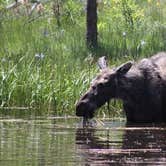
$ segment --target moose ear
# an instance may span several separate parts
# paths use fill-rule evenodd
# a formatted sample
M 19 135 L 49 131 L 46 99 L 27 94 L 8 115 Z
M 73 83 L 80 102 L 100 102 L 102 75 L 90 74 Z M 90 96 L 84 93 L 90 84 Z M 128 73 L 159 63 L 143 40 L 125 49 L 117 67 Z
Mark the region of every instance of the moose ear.
M 122 75 L 128 72 L 132 66 L 133 64 L 134 63 L 130 61 L 126 63 L 121 65 L 121 66 L 118 67 L 116 71 L 118 75 L 119 74 Z
M 102 70 L 108 67 L 108 64 L 106 56 L 104 56 L 98 59 L 98 65 L 100 70 Z

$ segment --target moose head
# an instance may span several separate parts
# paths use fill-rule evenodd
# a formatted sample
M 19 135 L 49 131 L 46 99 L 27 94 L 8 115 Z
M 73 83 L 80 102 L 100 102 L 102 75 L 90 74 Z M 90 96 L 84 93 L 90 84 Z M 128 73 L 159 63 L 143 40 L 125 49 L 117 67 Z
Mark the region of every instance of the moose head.
M 100 72 L 94 80 L 93 80 L 89 89 L 81 98 L 76 105 L 76 114 L 77 116 L 81 116 L 87 119 L 90 118 L 90 119 L 94 117 L 94 114 L 95 110 L 96 110 L 107 102 L 112 98 L 119 98 L 119 87 L 118 83 L 121 78 L 122 77 L 127 73 L 132 66 L 133 63 L 132 62 L 128 62 L 124 64 L 123 64 L 115 69 L 110 69 L 108 66 L 107 60 L 105 56 L 100 58 L 99 57 L 98 63 L 99 69 L 100 67 Z

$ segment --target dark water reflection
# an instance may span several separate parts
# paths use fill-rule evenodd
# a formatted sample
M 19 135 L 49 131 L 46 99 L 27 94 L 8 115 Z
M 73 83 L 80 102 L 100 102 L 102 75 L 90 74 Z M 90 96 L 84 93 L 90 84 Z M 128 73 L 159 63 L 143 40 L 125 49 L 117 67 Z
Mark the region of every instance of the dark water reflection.
M 147 126 L 125 125 L 125 122 L 106 120 L 102 121 L 104 125 L 93 128 L 77 128 L 80 120 L 74 118 L 42 117 L 38 116 L 26 118 L 25 117 L 17 118 L 9 117 L 0 117 L 0 166 L 54 166 L 65 166 L 82 165 L 80 166 L 111 165 L 166 165 L 166 129 L 165 125 Z
M 76 142 L 81 155 L 84 157 L 84 161 L 89 165 L 155 165 L 153 166 L 160 165 L 166 165 L 166 130 L 165 125 L 154 126 L 146 126 L 126 125 L 128 126 L 112 128 L 111 127 L 105 131 L 101 131 L 94 129 L 78 129 L 76 133 Z

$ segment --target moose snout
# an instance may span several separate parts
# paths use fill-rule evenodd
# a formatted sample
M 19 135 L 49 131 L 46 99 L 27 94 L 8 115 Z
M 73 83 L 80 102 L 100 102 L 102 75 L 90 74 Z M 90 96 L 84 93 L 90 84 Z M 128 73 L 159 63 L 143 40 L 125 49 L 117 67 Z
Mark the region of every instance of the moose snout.
M 76 108 L 76 116 L 80 116 L 88 118 L 93 118 L 95 109 L 96 109 L 96 106 L 94 104 L 86 102 L 87 101 L 81 101 L 77 103 Z

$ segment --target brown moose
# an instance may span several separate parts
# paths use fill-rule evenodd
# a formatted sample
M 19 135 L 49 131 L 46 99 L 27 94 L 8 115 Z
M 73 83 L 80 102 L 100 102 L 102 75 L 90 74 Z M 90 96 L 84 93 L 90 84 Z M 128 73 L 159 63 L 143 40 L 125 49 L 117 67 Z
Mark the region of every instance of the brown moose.
M 99 58 L 98 64 L 101 70 L 97 77 L 93 81 L 89 90 L 84 94 L 78 102 L 76 106 L 76 115 L 84 117 L 86 119 L 94 117 L 95 110 L 103 105 L 112 98 L 119 99 L 123 100 L 123 108 L 126 114 L 127 122 L 132 122 L 136 123 L 138 122 L 142 123 L 155 122 L 166 122 L 166 52 L 161 52 L 151 57 L 143 59 L 136 63 L 132 62 L 128 62 L 120 66 L 115 69 L 111 69 L 107 66 L 107 62 L 105 57 Z

